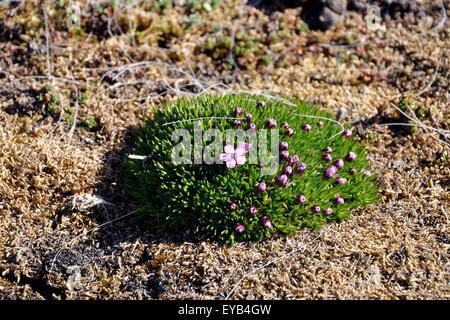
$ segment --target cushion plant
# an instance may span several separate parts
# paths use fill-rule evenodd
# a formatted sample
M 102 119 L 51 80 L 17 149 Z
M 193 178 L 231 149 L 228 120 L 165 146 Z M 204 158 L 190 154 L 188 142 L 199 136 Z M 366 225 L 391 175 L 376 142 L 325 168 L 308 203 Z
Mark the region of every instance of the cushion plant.
M 339 221 L 349 217 L 351 210 L 368 205 L 378 199 L 378 190 L 374 175 L 370 173 L 365 150 L 352 136 L 352 132 L 331 119 L 331 115 L 307 103 L 292 99 L 273 99 L 244 94 L 220 96 L 204 96 L 189 100 L 183 99 L 155 110 L 153 120 L 147 120 L 139 130 L 133 152 L 126 162 L 124 183 L 127 191 L 138 207 L 138 216 L 145 225 L 157 232 L 170 232 L 189 231 L 232 242 L 240 240 L 268 238 L 277 233 L 294 233 L 301 227 L 317 228 L 326 223 Z M 266 146 L 261 134 L 265 128 Z M 208 134 L 208 129 L 214 129 L 215 135 Z M 176 134 L 181 128 L 184 135 Z M 238 135 L 244 131 L 248 136 Z

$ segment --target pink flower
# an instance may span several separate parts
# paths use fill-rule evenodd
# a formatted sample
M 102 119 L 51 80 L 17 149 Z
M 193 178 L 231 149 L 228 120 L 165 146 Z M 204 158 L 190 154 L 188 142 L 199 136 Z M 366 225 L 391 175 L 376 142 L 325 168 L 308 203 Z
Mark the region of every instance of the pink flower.
M 351 168 L 350 167 L 349 172 L 351 175 L 355 175 L 357 171 L 356 170 L 355 168 Z
M 266 184 L 263 182 L 262 182 L 258 184 L 257 189 L 260 193 L 261 191 L 261 193 L 266 191 Z
M 312 128 L 311 129 L 311 125 L 308 124 L 304 124 L 306 125 L 302 126 L 302 130 L 303 130 L 309 133 L 310 132 Z
M 259 107 L 265 107 L 266 105 L 267 104 L 263 101 L 259 101 L 258 106 Z
M 229 206 L 230 210 L 235 211 L 237 210 L 237 204 L 235 202 L 231 202 Z
M 268 122 L 266 123 L 268 128 L 275 128 L 277 125 L 276 120 L 272 118 L 266 121 Z
M 286 166 L 283 172 L 284 172 L 284 174 L 288 175 L 288 176 L 292 174 L 292 167 L 290 166 Z
M 280 149 L 283 150 L 287 150 L 289 145 L 288 144 L 288 143 L 283 141 L 283 142 L 280 143 Z
M 283 128 L 285 129 L 289 129 L 289 124 L 286 122 L 285 121 L 282 125 Z
M 328 208 L 324 210 L 324 215 L 328 216 L 329 215 L 332 213 L 332 209 L 330 208 Z
M 254 216 L 256 216 L 258 212 L 257 208 L 253 206 L 251 206 L 250 209 L 250 214 Z
M 291 166 L 295 164 L 299 163 L 299 157 L 297 155 L 293 155 L 295 156 L 292 156 L 290 160 L 290 164 Z
M 349 129 L 347 129 L 343 131 L 344 140 L 345 139 L 347 139 L 351 137 L 352 133 L 353 132 Z
M 272 225 L 270 220 L 265 216 L 262 218 L 263 226 L 266 228 L 272 228 Z
M 312 212 L 317 213 L 321 211 L 321 210 L 320 206 L 316 205 L 315 205 L 311 208 Z
M 278 178 L 276 182 L 277 185 L 281 187 L 283 187 L 287 184 L 288 178 L 286 174 L 284 174 L 279 177 Z
M 257 129 L 255 124 L 251 123 L 249 125 L 249 129 L 253 131 L 257 131 L 255 130 Z
M 352 152 L 349 152 L 346 157 L 345 159 L 350 162 L 353 162 L 356 158 L 357 157 L 356 153 Z
M 297 202 L 300 203 L 304 203 L 306 201 L 306 197 L 303 195 L 297 195 L 296 198 Z
M 364 176 L 370 176 L 373 174 L 371 172 L 363 169 L 362 171 Z
M 244 225 L 240 224 L 238 224 L 235 229 L 236 229 L 237 232 L 242 233 L 245 229 Z
M 336 203 L 341 204 L 345 203 L 344 197 L 343 199 L 337 192 L 335 195 L 335 199 L 334 199 Z
M 283 160 L 288 161 L 289 161 L 290 156 L 288 151 L 286 150 L 285 150 L 281 152 L 281 156 Z
M 234 124 L 236 127 L 242 126 L 242 121 L 238 120 L 236 120 L 235 119 Z
M 242 115 L 243 111 L 243 109 L 239 107 L 238 106 L 235 110 L 235 111 L 237 115 Z
M 248 112 L 245 116 L 247 122 L 251 122 L 249 121 L 251 120 L 253 116 L 249 113 Z
M 338 169 L 342 169 L 344 165 L 344 161 L 341 159 L 337 160 L 334 162 L 334 164 Z
M 291 128 L 290 128 L 286 130 L 286 135 L 290 137 L 294 135 L 295 133 L 295 131 Z
M 346 178 L 340 177 L 338 178 L 337 179 L 337 183 L 340 185 L 342 185 L 346 183 L 347 182 Z
M 324 125 L 325 124 L 321 121 L 318 121 L 317 124 L 318 127 L 322 128 Z
M 245 164 L 246 160 L 247 151 L 251 148 L 252 145 L 244 142 L 241 142 L 236 150 L 234 148 L 231 144 L 227 144 L 224 148 L 225 152 L 226 153 L 220 154 L 220 160 L 226 162 L 226 164 L 229 169 L 233 169 L 236 165 L 241 165 Z

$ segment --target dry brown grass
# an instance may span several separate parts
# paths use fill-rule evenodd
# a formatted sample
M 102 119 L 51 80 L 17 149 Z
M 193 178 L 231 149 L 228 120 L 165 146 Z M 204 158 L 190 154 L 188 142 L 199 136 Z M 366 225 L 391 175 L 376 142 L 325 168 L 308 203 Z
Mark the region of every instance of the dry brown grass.
M 50 46 L 48 68 L 45 42 L 45 21 L 37 21 L 40 47 L 29 50 L 18 40 L 1 42 L 0 64 L 5 75 L 0 82 L 0 297 L 4 299 L 100 298 L 115 299 L 173 298 L 214 299 L 233 298 L 260 299 L 448 299 L 450 295 L 449 245 L 450 161 L 442 162 L 439 158 L 448 148 L 421 129 L 411 135 L 400 128 L 376 126 L 381 123 L 399 119 L 387 101 L 396 101 L 407 89 L 418 93 L 430 83 L 432 88 L 415 99 L 419 105 L 435 111 L 423 124 L 437 128 L 450 129 L 448 93 L 449 63 L 449 24 L 421 38 L 399 23 L 391 23 L 391 34 L 407 37 L 386 46 L 365 46 L 368 62 L 339 63 L 339 52 L 309 44 L 311 40 L 302 34 L 291 40 L 294 46 L 276 45 L 269 48 L 274 56 L 286 53 L 288 62 L 265 69 L 228 71 L 217 68 L 205 54 L 196 52 L 195 48 L 204 42 L 204 32 L 212 23 L 207 23 L 171 40 L 169 48 L 161 48 L 153 43 L 135 45 L 116 29 L 103 38 L 94 34 L 83 46 L 63 49 L 54 47 L 74 45 L 58 32 L 54 16 L 49 12 Z M 383 199 L 380 204 L 355 213 L 350 220 L 315 231 L 303 230 L 293 237 L 283 237 L 260 243 L 241 243 L 233 246 L 185 236 L 156 237 L 131 222 L 133 208 L 120 186 L 120 169 L 135 129 L 143 119 L 151 116 L 153 106 L 176 99 L 183 94 L 196 95 L 204 89 L 208 92 L 240 90 L 288 95 L 315 101 L 328 111 L 345 113 L 344 122 L 362 121 L 362 132 L 379 131 L 377 140 L 364 140 L 375 172 L 379 174 Z M 76 91 L 84 92 L 83 83 L 91 86 L 86 102 L 77 106 L 77 119 L 93 117 L 100 123 L 98 129 L 90 130 L 77 121 L 75 126 L 59 118 L 43 117 L 31 88 L 49 80 L 22 78 L 33 75 L 47 75 L 47 68 L 54 79 L 50 79 L 65 103 L 76 102 Z M 270 20 L 268 13 L 255 11 L 249 16 L 246 10 L 230 2 L 216 13 L 215 20 L 235 28 L 251 25 L 257 35 Z M 311 32 L 312 39 L 321 34 L 321 42 L 342 38 L 346 32 L 357 32 L 362 18 L 352 14 L 346 26 L 323 33 Z M 73 206 L 74 199 L 86 198 L 86 194 L 101 197 L 109 203 Z M 183 19 L 176 12 L 156 18 L 155 26 L 171 19 Z M 37 57 L 34 63 L 16 60 L 28 50 Z M 441 68 L 432 83 L 438 60 Z M 145 64 L 132 65 L 141 61 L 149 61 Z M 431 26 L 419 25 L 424 30 Z M 433 133 L 442 140 L 446 137 Z

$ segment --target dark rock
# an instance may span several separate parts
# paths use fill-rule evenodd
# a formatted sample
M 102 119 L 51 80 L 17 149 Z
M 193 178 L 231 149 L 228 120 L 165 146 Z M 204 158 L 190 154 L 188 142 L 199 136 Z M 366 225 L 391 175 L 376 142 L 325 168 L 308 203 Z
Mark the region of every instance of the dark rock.
M 307 23 L 310 29 L 319 29 L 323 30 L 328 29 L 343 19 L 345 15 L 347 6 L 347 0 L 310 0 L 305 3 L 301 14 L 301 18 Z

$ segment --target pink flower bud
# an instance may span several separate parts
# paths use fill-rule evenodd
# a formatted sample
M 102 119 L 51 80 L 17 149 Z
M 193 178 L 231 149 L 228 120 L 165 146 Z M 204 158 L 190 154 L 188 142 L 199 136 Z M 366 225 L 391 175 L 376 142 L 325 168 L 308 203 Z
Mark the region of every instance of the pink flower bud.
M 321 211 L 321 210 L 320 206 L 316 205 L 315 205 L 311 208 L 312 212 L 317 213 Z
M 325 147 L 325 148 L 321 150 L 326 154 L 332 153 L 333 150 L 329 147 Z
M 355 168 L 351 168 L 350 167 L 349 172 L 351 175 L 355 175 L 357 171 L 356 170 Z
M 288 175 L 288 176 L 292 174 L 292 167 L 290 166 L 286 166 L 283 172 L 284 172 L 284 174 Z
M 337 168 L 337 167 L 333 165 L 331 166 L 330 166 L 325 170 L 323 175 L 324 179 L 329 179 L 335 177 L 338 169 Z
M 292 156 L 290 160 L 290 164 L 291 166 L 295 164 L 299 163 L 299 157 L 297 155 L 293 155 L 295 156 Z
M 304 124 L 306 125 L 302 126 L 302 130 L 303 130 L 309 133 L 310 132 L 312 128 L 311 129 L 311 125 L 308 124 Z
M 251 207 L 250 208 L 250 214 L 254 216 L 256 216 L 258 212 L 257 208 L 253 206 Z
M 288 144 L 288 143 L 283 141 L 283 142 L 280 143 L 280 149 L 283 150 L 287 150 L 289 145 Z
M 329 215 L 332 213 L 332 209 L 330 208 L 328 208 L 324 210 L 324 215 L 328 216 Z
M 334 164 L 338 169 L 342 169 L 344 165 L 344 161 L 341 159 L 337 160 L 334 162 Z
M 290 137 L 294 135 L 295 133 L 296 132 L 292 129 L 290 128 L 286 130 L 286 135 Z
M 356 158 L 357 157 L 356 153 L 352 152 L 349 152 L 346 157 L 345 159 L 349 162 L 353 162 Z
M 245 116 L 246 121 L 249 122 L 250 122 L 253 116 L 249 113 L 248 112 Z
M 267 217 L 263 217 L 263 226 L 266 228 L 272 228 L 272 226 L 271 222 Z
M 258 103 L 258 107 L 265 107 L 266 105 L 267 104 L 263 101 L 259 101 Z
M 285 121 L 282 125 L 283 128 L 285 129 L 289 129 L 289 124 L 286 122 Z
M 240 224 L 238 224 L 235 229 L 237 232 L 242 233 L 245 229 L 244 225 Z
M 276 120 L 272 118 L 266 121 L 268 122 L 266 124 L 268 128 L 275 128 L 277 125 Z
M 347 180 L 345 178 L 341 177 L 339 177 L 338 179 L 337 177 L 337 182 L 340 186 L 341 185 L 345 184 Z
M 322 156 L 322 160 L 323 160 L 327 162 L 331 162 L 332 160 L 332 158 L 330 154 L 327 153 Z
M 251 123 L 249 125 L 249 129 L 253 131 L 257 131 L 255 130 L 257 129 L 255 124 Z
M 321 121 L 318 121 L 317 124 L 318 127 L 322 128 L 324 125 L 325 124 Z
M 235 119 L 234 124 L 236 127 L 242 126 L 242 121 L 238 120 L 236 120 Z
M 303 195 L 297 195 L 296 198 L 297 202 L 300 203 L 304 203 L 306 201 L 306 197 Z
M 349 129 L 347 129 L 343 131 L 344 140 L 345 139 L 347 139 L 351 137 L 352 133 L 353 132 Z
M 277 185 L 281 187 L 282 187 L 286 186 L 288 179 L 287 175 L 285 174 L 284 174 L 279 177 L 278 178 L 276 182 Z
M 304 172 L 305 171 L 307 166 L 306 165 L 304 162 L 301 162 L 296 169 L 296 173 L 300 176 L 302 176 Z
M 231 202 L 229 206 L 230 210 L 235 211 L 237 210 L 237 204 L 235 202 Z
M 288 151 L 286 150 L 285 150 L 281 152 L 281 156 L 283 160 L 288 161 L 289 161 L 290 156 Z
M 235 110 L 235 111 L 237 115 L 242 115 L 243 111 L 243 109 L 239 107 L 238 106 Z
M 257 189 L 259 192 L 265 192 L 266 190 L 266 184 L 263 182 L 262 182 L 258 184 Z

